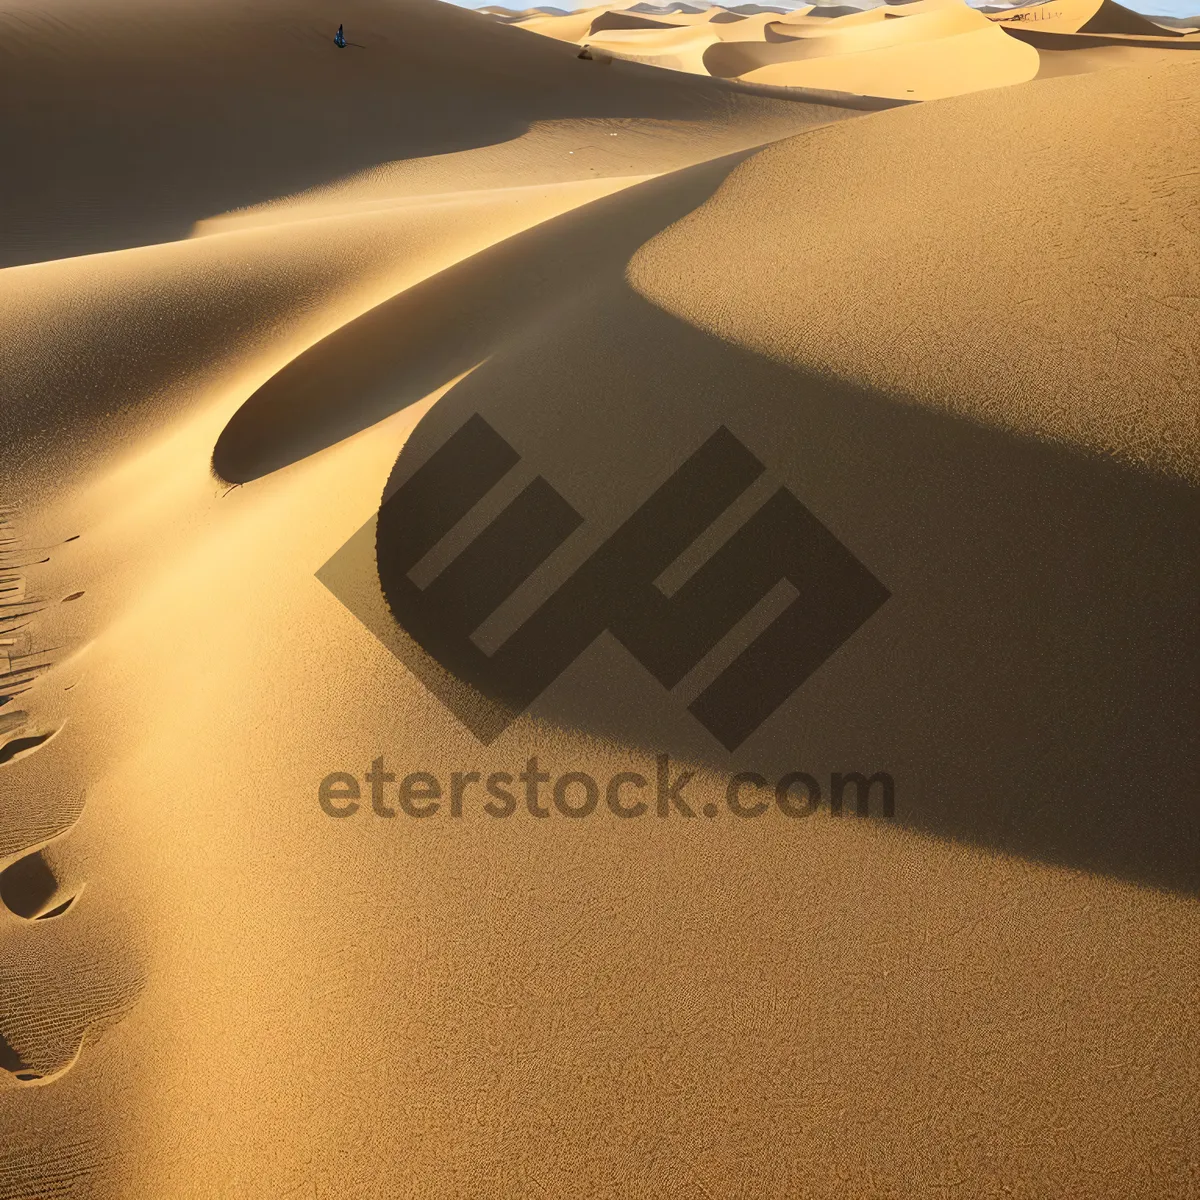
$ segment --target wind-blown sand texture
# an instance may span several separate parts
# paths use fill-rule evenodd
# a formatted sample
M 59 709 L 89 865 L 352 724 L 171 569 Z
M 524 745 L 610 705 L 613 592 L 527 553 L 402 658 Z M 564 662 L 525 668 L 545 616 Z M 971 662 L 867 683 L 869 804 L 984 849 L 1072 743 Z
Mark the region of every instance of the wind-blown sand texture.
M 0 17 L 0 107 L 23 120 L 0 122 L 0 1061 L 0 1197 L 717 1196 L 1190 1196 L 1200 1187 L 1196 740 L 1197 367 L 1200 73 L 1191 55 L 870 112 L 623 61 L 579 61 L 577 43 L 427 0 L 364 0 L 341 13 L 349 46 L 337 51 L 325 5 L 15 0 Z M 361 592 L 387 618 L 371 558 L 378 505 L 473 414 L 481 414 L 585 519 L 545 571 L 553 588 L 721 424 L 767 468 L 715 531 L 724 537 L 784 485 L 887 586 L 891 599 L 742 746 L 728 755 L 657 681 L 605 634 L 500 737 L 483 747 L 317 576 L 367 550 Z M 889 771 L 897 781 L 895 820 L 819 810 L 809 818 L 489 819 L 470 798 L 463 818 L 326 817 L 316 798 L 327 773 L 523 771 L 654 774 L 664 752 L 703 804 L 736 772 Z M 900 20 L 764 15 L 761 46 L 805 47 L 962 12 L 929 4 Z M 717 36 L 704 53 L 741 46 L 713 11 L 652 36 Z M 977 35 L 1042 54 L 981 15 Z M 757 632 L 740 624 L 720 653 L 731 656 Z M 899 35 L 874 53 L 916 53 Z

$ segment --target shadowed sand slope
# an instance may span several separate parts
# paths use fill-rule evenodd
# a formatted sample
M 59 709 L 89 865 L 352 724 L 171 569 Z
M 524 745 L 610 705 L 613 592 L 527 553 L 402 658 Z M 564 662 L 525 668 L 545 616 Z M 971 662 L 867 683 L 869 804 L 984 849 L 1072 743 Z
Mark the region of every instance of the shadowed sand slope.
M 591 69 L 551 39 L 536 39 L 480 14 L 430 0 L 358 0 L 335 15 L 318 5 L 208 3 L 165 7 L 133 0 L 117 0 L 102 7 L 80 0 L 46 6 L 18 0 L 0 13 L 0 109 L 28 115 L 0 123 L 0 162 L 20 165 L 21 186 L 0 189 L 0 265 L 183 238 L 200 219 L 323 185 L 385 164 L 509 141 L 539 122 L 600 118 L 693 121 L 729 116 L 732 100 L 702 80 L 679 81 L 636 70 L 617 74 Z M 351 44 L 339 54 L 331 41 L 340 19 Z
M 0 276 L 0 1198 L 577 1197 L 1183 1197 L 1195 1193 L 1200 1065 L 1195 691 L 1196 75 L 1176 68 L 1042 82 L 863 117 L 625 63 L 580 62 L 572 46 L 422 0 L 347 8 L 345 52 L 324 5 L 110 8 L 62 1 L 6 11 L 2 80 L 33 100 L 27 186 L 3 191 L 5 246 L 28 263 Z M 688 707 L 786 606 L 828 601 L 829 572 L 790 573 L 769 553 L 742 560 L 763 596 L 690 673 L 663 683 L 611 633 L 600 633 L 504 732 L 485 746 L 421 683 L 379 583 L 379 505 L 478 415 L 521 460 L 449 536 L 461 548 L 519 495 L 555 488 L 580 525 L 474 632 L 479 647 L 497 647 L 723 425 L 763 471 L 684 555 L 632 597 L 692 598 L 784 488 L 888 593 L 876 611 L 730 753 Z M 531 771 L 647 784 L 644 818 L 486 811 L 479 780 Z M 397 780 L 414 771 L 466 788 L 461 815 L 405 816 Z M 891 774 L 894 819 L 877 802 L 834 810 L 835 773 Z M 824 790 L 808 817 L 772 804 L 772 784 L 802 771 Z M 331 771 L 361 780 L 359 811 L 334 819 L 318 802 Z M 727 805 L 733 775 L 768 811 L 746 820 Z M 673 779 L 688 810 L 654 805 Z M 690 633 L 680 619 L 641 658 Z M 691 23 L 687 35 L 749 24 Z
M 740 157 L 700 165 L 639 187 L 510 239 L 402 293 L 346 325 L 293 360 L 248 398 L 222 431 L 213 451 L 213 469 L 226 481 L 246 484 L 372 425 L 403 406 L 421 400 L 446 381 L 472 369 L 549 313 L 615 276 L 643 242 L 703 202 Z

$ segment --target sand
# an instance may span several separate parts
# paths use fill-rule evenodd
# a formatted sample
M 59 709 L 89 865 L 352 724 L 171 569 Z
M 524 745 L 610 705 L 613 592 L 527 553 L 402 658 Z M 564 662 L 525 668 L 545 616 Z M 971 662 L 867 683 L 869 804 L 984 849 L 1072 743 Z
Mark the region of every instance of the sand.
M 802 36 L 794 37 L 781 22 L 769 27 L 777 34 L 778 41 L 727 46 L 707 57 L 711 74 L 739 78 L 748 82 L 822 89 L 913 100 L 935 99 L 1026 81 L 1037 75 L 1039 61 L 1036 50 L 1006 35 L 981 14 L 961 3 L 939 4 L 914 12 L 907 5 L 903 15 L 864 21 L 852 16 L 829 19 L 828 27 L 791 27 Z
M 427 0 L 363 2 L 342 14 L 349 47 L 336 51 L 325 7 L 56 0 L 0 16 L 0 99 L 29 115 L 0 125 L 6 186 L 0 190 L 0 1092 L 0 1197 L 693 1196 L 1190 1196 L 1199 1186 L 1199 815 L 1194 787 L 1197 425 L 1197 66 L 1186 52 L 986 90 L 878 112 L 647 64 L 578 60 L 578 43 Z M 668 690 L 606 633 L 486 747 L 392 653 L 372 552 L 379 504 L 476 413 L 520 452 L 521 466 L 467 521 L 479 529 L 538 472 L 585 518 L 580 530 L 479 634 L 499 642 L 722 424 L 766 467 L 714 529 L 712 550 L 782 484 L 892 593 L 884 605 L 740 747 L 729 753 L 686 710 L 711 661 Z M 463 817 L 326 816 L 317 797 L 330 772 L 520 772 L 534 755 L 550 774 L 653 775 L 663 753 L 716 818 L 489 818 L 469 795 Z M 739 817 L 723 806 L 732 773 L 891 773 L 894 814 Z M 745 18 L 795 27 L 800 45 L 962 13 L 927 4 L 902 19 Z M 983 16 L 986 26 L 845 55 L 895 54 L 984 34 L 1044 57 Z M 705 37 L 743 24 L 687 15 L 660 36 Z M 770 617 L 758 608 L 713 653 L 727 662 Z M 950 69 L 921 67 L 932 92 Z
M 1052 0 L 1027 6 L 981 11 L 958 0 L 911 0 L 872 7 L 804 6 L 787 13 L 763 12 L 751 15 L 717 5 L 696 13 L 648 8 L 592 8 L 561 15 L 501 15 L 524 29 L 587 47 L 593 57 L 616 58 L 682 72 L 734 79 L 751 85 L 803 89 L 809 93 L 839 93 L 895 102 L 938 99 L 1043 78 L 1166 61 L 1164 52 L 1200 50 L 1200 37 L 1189 31 L 1155 22 L 1110 0 Z
M 752 84 L 801 88 L 903 100 L 935 99 L 1034 79 L 1041 63 L 1036 51 L 960 0 L 919 0 L 909 4 L 829 15 L 808 7 L 782 17 L 768 13 L 748 17 L 716 7 L 699 14 L 664 14 L 656 16 L 619 10 L 590 9 L 560 17 L 535 16 L 517 23 L 520 28 L 573 42 L 614 57 L 678 71 L 736 79 Z
M 1009 28 L 1030 27 L 1040 32 L 1121 34 L 1137 36 L 1182 37 L 1183 33 L 1170 27 L 1157 24 L 1153 20 L 1110 0 L 1050 0 L 1050 3 L 1021 6 L 990 13 L 990 19 Z

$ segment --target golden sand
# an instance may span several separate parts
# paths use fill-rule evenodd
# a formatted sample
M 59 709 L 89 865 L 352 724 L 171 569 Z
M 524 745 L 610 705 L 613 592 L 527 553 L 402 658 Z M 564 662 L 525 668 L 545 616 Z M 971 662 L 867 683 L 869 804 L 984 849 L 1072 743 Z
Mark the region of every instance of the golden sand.
M 902 18 L 754 18 L 753 40 L 709 13 L 602 30 L 606 48 L 639 37 L 692 65 L 676 69 L 575 57 L 605 9 L 511 23 L 430 1 L 245 6 L 16 1 L 0 17 L 1 85 L 28 115 L 0 125 L 0 675 L 0 1197 L 705 1196 L 1190 1196 L 1200 1187 L 1194 661 L 1200 60 L 1155 46 L 1125 69 L 1033 81 L 1048 53 L 964 7 L 927 3 Z M 887 604 L 731 755 L 609 635 L 602 636 L 498 739 L 484 747 L 316 576 L 375 515 L 384 494 L 478 412 L 585 518 L 544 581 L 553 588 L 719 426 L 728 427 L 892 592 Z M 549 773 L 654 774 L 661 753 L 718 801 L 732 772 L 889 771 L 897 782 L 895 820 L 837 816 L 640 820 L 465 816 L 329 818 L 317 798 L 330 772 L 519 772 L 534 754 Z M 694 63 L 745 46 L 795 54 L 748 73 L 861 96 L 969 94 L 874 113 L 707 77 Z M 537 600 L 518 593 L 510 625 Z

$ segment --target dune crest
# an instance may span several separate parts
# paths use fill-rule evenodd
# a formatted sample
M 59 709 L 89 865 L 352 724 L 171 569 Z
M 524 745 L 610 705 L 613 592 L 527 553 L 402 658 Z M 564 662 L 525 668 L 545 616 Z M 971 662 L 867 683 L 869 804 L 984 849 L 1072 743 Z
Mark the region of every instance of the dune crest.
M 1191 332 L 1198 320 L 1195 258 L 1186 249 L 1189 234 L 1179 210 L 1195 211 L 1200 192 L 1192 162 L 1200 158 L 1200 63 L 1177 62 L 1161 67 L 1071 78 L 993 98 L 962 98 L 937 109 L 897 112 L 777 145 L 735 172 L 715 199 L 642 250 L 630 270 L 640 292 L 720 336 L 833 376 L 861 381 L 876 390 L 946 406 L 984 422 L 1000 420 L 1028 436 L 1058 440 L 1177 479 L 1200 483 L 1200 444 L 1191 382 Z M 922 149 L 923 173 L 902 180 L 892 126 L 899 122 Z M 1080 210 L 1069 198 L 1086 183 L 1099 196 L 1120 195 L 1134 222 L 1107 208 Z M 943 237 L 951 227 L 964 261 L 925 259 L 931 218 Z M 824 197 L 839 195 L 836 220 L 862 232 L 857 239 L 822 238 Z M 725 233 L 733 210 L 753 215 L 754 240 L 737 243 Z M 880 165 L 878 173 L 852 178 L 844 165 L 865 159 Z M 1062 292 L 1058 272 L 1062 258 L 1071 261 L 1072 288 Z M 897 275 L 867 273 L 867 261 L 892 263 Z M 802 226 L 791 223 L 790 206 L 809 214 Z M 788 208 L 773 198 L 791 180 Z M 987 121 L 987 140 L 964 136 Z M 891 300 L 902 274 L 905 304 Z M 1092 121 L 1099 111 L 1107 114 L 1102 134 Z M 1033 161 L 1024 152 L 1035 141 L 1042 149 Z M 1053 356 L 1042 340 L 1053 329 Z M 1047 124 L 1046 104 L 1061 114 Z M 1094 154 L 1102 136 L 1106 155 Z
M 1166 37 L 1182 37 L 1183 33 L 1168 26 L 1162 26 L 1113 0 L 1045 0 L 1045 2 L 988 12 L 988 17 L 997 23 L 1011 27 L 1031 28 L 1041 32 L 1066 33 L 1085 33 Z
M 1020 7 L 976 9 L 959 0 L 912 0 L 908 3 L 886 2 L 867 7 L 805 6 L 786 12 L 760 10 L 751 15 L 718 6 L 694 12 L 677 7 L 589 8 L 561 16 L 532 15 L 519 27 L 585 46 L 590 54 L 759 85 L 905 101 L 937 99 L 1047 77 L 1162 60 L 1163 49 L 1200 49 L 1200 39 L 1182 29 L 1160 25 L 1110 0 L 1048 0 Z

